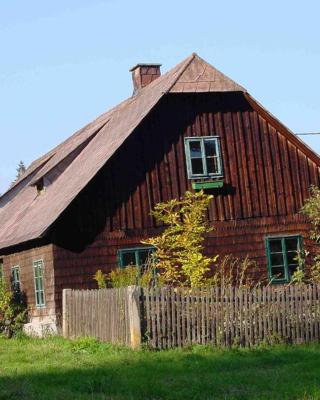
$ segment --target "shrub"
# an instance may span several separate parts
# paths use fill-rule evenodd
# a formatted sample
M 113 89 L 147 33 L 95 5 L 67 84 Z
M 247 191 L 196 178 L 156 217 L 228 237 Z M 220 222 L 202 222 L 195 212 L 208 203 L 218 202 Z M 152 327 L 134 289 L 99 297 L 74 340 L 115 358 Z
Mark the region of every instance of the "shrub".
M 19 290 L 15 288 L 12 292 L 2 280 L 0 283 L 0 332 L 8 337 L 12 337 L 16 333 L 21 330 L 24 324 L 27 320 L 27 311 L 26 302 L 23 293 Z
M 155 254 L 156 266 L 160 271 L 165 283 L 169 285 L 181 285 L 197 287 L 202 286 L 205 282 L 206 275 L 210 270 L 210 266 L 216 261 L 217 257 L 207 257 L 203 252 L 203 242 L 206 234 L 213 229 L 209 224 L 207 217 L 207 212 L 208 206 L 213 196 L 205 194 L 201 191 L 195 193 L 187 191 L 183 197 L 179 199 L 174 199 L 167 202 L 157 204 L 151 214 L 153 215 L 158 223 L 166 226 L 165 230 L 158 236 L 151 238 L 142 242 L 154 246 L 156 250 Z
M 310 191 L 311 196 L 306 200 L 304 205 L 301 210 L 303 214 L 307 216 L 312 225 L 312 229 L 311 232 L 310 237 L 318 243 L 320 240 L 320 188 L 315 186 L 311 186 Z
M 70 345 L 71 351 L 75 352 L 76 353 L 88 353 L 92 354 L 98 352 L 100 349 L 100 343 L 97 338 L 86 336 L 85 337 L 81 337 L 70 341 Z
M 232 286 L 243 287 L 251 287 L 255 284 L 251 276 L 251 271 L 255 269 L 256 265 L 255 261 L 250 260 L 248 257 L 242 259 L 234 257 L 231 255 L 225 255 L 215 266 L 212 275 L 208 277 L 205 281 L 206 285 L 224 287 Z
M 139 270 L 136 266 L 132 265 L 133 266 L 128 266 L 124 268 L 118 268 L 111 271 L 108 276 L 108 279 L 113 287 L 116 288 L 125 287 L 133 285 L 137 285 L 138 282 Z
M 306 200 L 304 205 L 301 210 L 302 213 L 307 216 L 312 226 L 310 234 L 310 238 L 319 244 L 320 240 L 320 188 L 313 186 L 310 189 L 310 197 Z M 309 282 L 320 284 L 320 252 L 318 246 L 318 250 L 312 261 L 310 272 Z M 309 254 L 306 253 L 305 256 Z
M 133 265 L 128 266 L 124 268 L 119 268 L 111 271 L 108 276 L 108 280 L 112 287 L 116 288 L 125 287 L 132 285 L 136 285 L 144 287 L 159 286 L 163 284 L 161 277 L 156 268 L 154 263 L 150 260 L 143 268 Z
M 93 277 L 94 279 L 97 283 L 99 289 L 102 289 L 107 287 L 107 275 L 102 272 L 102 270 L 98 269 L 100 270 L 97 270 Z

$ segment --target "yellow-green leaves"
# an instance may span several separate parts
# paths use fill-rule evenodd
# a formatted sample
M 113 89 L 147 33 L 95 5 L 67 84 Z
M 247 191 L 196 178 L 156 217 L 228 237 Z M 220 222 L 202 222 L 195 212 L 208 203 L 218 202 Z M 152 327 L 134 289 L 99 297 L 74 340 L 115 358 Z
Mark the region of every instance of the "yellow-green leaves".
M 301 211 L 307 216 L 311 223 L 313 228 L 311 232 L 311 237 L 313 240 L 320 241 L 320 188 L 313 186 L 310 189 L 311 196 L 307 199 Z
M 163 223 L 166 227 L 162 234 L 156 237 L 150 238 L 142 243 L 150 244 L 156 248 L 155 259 L 162 276 L 167 284 L 182 284 L 187 286 L 200 287 L 205 283 L 205 276 L 210 271 L 210 267 L 215 261 L 217 257 L 208 257 L 203 254 L 203 242 L 206 234 L 214 228 L 208 224 L 207 213 L 208 206 L 213 196 L 205 194 L 201 191 L 195 193 L 187 191 L 183 197 L 179 199 L 174 199 L 164 203 L 157 204 L 152 214 L 158 223 Z
M 313 186 L 310 189 L 310 193 L 311 195 L 309 199 L 307 199 L 304 205 L 300 211 L 307 216 L 312 226 L 312 229 L 310 233 L 310 238 L 319 244 L 320 238 L 320 188 Z M 310 269 L 310 282 L 320 284 L 320 253 L 319 248 L 316 255 L 313 259 L 313 262 Z
M 97 270 L 93 277 L 94 279 L 97 283 L 99 289 L 102 289 L 107 287 L 107 278 L 106 274 L 103 273 L 101 269 Z

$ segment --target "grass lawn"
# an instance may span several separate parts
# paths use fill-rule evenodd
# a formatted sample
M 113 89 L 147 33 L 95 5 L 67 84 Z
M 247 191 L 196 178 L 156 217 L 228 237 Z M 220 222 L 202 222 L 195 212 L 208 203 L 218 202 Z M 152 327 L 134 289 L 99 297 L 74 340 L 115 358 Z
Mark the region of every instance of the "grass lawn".
M 320 345 L 298 346 L 293 347 L 280 346 L 250 350 L 216 350 L 212 348 L 199 346 L 188 349 L 152 352 L 146 350 L 136 351 L 98 343 L 90 338 L 71 341 L 56 337 L 44 339 L 0 339 L 0 399 L 47 399 L 80 399 L 112 399 L 116 400 L 125 399 L 153 400 L 160 399 L 199 399 L 203 400 L 216 399 L 320 399 Z

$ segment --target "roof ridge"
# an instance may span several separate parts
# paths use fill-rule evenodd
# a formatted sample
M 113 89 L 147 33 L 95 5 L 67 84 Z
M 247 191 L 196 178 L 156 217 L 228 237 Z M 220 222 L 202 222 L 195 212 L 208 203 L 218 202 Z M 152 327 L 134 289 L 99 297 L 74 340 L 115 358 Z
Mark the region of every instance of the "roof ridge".
M 66 153 L 62 158 L 58 160 L 50 166 L 47 165 L 51 159 L 53 157 L 51 157 L 45 165 L 42 166 L 45 168 L 41 168 L 38 172 L 33 178 L 29 184 L 29 186 L 33 186 L 42 178 L 43 178 L 49 173 L 58 165 L 65 160 L 82 146 L 83 146 L 81 152 L 108 123 L 110 121 L 111 117 L 107 120 L 107 121 L 97 128 L 90 136 L 80 143 L 74 148 L 69 152 Z
M 182 70 L 178 75 L 176 79 L 174 81 L 164 93 L 168 94 L 174 85 L 175 85 L 179 78 L 180 78 L 187 68 L 195 58 L 197 55 L 196 53 L 192 53 L 192 55 L 188 57 L 184 60 L 186 63 L 186 64 Z M 190 58 L 190 59 L 187 63 L 188 58 Z
M 248 91 L 238 83 L 221 71 L 216 67 L 211 64 L 202 58 L 201 56 L 197 55 L 197 56 L 202 62 L 206 64 L 206 66 L 210 66 L 212 68 L 220 74 L 226 78 L 230 81 L 237 86 L 241 87 L 245 93 L 246 92 Z
M 171 86 L 170 91 L 172 93 L 179 93 L 183 92 L 187 93 L 206 92 L 246 92 L 246 89 L 230 78 L 214 66 L 209 63 L 195 53 L 193 53 L 189 63 L 187 64 L 185 69 L 175 81 L 175 83 Z

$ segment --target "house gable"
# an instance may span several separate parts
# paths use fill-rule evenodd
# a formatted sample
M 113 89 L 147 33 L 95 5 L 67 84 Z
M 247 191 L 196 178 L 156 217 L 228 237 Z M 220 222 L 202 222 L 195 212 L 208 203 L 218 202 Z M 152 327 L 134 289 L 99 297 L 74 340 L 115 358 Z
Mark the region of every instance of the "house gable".
M 23 182 L 22 189 L 0 211 L 0 222 L 4 221 L 0 235 L 0 249 L 11 246 L 44 236 L 52 225 L 82 191 L 86 192 L 86 187 L 127 141 L 130 141 L 130 136 L 159 105 L 167 96 L 185 96 L 189 95 L 200 96 L 200 92 L 216 94 L 216 96 L 232 94 L 242 96 L 247 93 L 244 89 L 208 64 L 197 55 L 193 54 L 166 74 L 158 78 L 142 89 L 135 95 L 100 117 L 32 165 L 18 183 Z M 217 200 L 215 213 L 220 221 L 233 217 L 250 218 L 252 208 L 240 195 L 241 213 L 238 206 L 230 207 L 230 193 L 227 197 L 229 206 L 224 205 L 225 200 Z M 244 150 L 246 135 L 242 140 L 241 126 L 246 123 L 235 113 L 226 121 L 214 122 L 218 124 L 223 123 L 224 131 L 233 130 L 227 140 L 234 141 L 236 147 L 247 154 L 253 154 L 254 148 L 249 147 Z M 169 196 L 155 195 L 150 205 L 155 203 L 157 199 L 164 199 L 188 187 L 187 181 L 182 176 L 184 172 L 179 171 L 183 183 L 176 182 L 180 190 L 174 189 L 174 181 L 163 183 L 159 177 L 160 191 L 167 192 Z M 33 186 L 39 179 L 47 178 L 51 173 L 55 178 L 42 194 L 38 195 Z M 297 140 L 294 144 L 305 157 L 320 165 L 319 157 L 309 150 Z M 252 185 L 249 178 L 243 178 L 243 182 L 239 183 L 251 197 L 251 201 L 255 204 Z M 240 160 L 243 171 L 250 167 L 250 157 L 247 163 Z M 260 211 L 253 212 L 253 216 L 263 213 L 260 205 Z M 30 183 L 29 177 L 35 170 L 35 175 Z M 174 126 L 176 117 L 169 119 Z M 174 156 L 184 157 L 182 149 L 179 154 Z M 239 193 L 240 187 L 236 187 L 235 196 Z M 69 156 L 76 151 L 76 158 Z M 63 164 L 69 158 L 71 163 Z M 310 173 L 317 175 L 312 168 Z M 270 127 L 269 133 L 272 138 L 272 131 Z M 136 226 L 133 222 L 127 226 Z M 276 133 L 277 141 L 281 141 Z M 154 183 L 159 178 L 153 178 Z M 167 185 L 173 189 L 166 189 Z M 289 138 L 290 144 L 293 138 Z M 59 169 L 60 164 L 64 167 Z M 166 164 L 170 164 L 169 159 Z
M 320 170 L 316 163 L 309 158 L 250 105 L 242 93 L 203 93 L 201 94 L 171 94 L 162 99 L 159 104 L 118 150 L 105 166 L 70 205 L 52 228 L 52 241 L 64 247 L 80 250 L 101 235 L 106 238 L 123 238 L 138 235 L 150 235 L 159 228 L 149 213 L 157 203 L 182 196 L 186 190 L 192 190 L 192 180 L 188 179 L 187 172 L 184 138 L 189 137 L 219 136 L 223 166 L 223 186 L 210 191 L 215 195 L 209 207 L 209 217 L 214 225 L 225 224 L 235 227 L 237 225 L 262 223 L 266 225 L 278 222 L 278 218 L 288 218 L 292 221 L 304 219 L 299 212 L 305 200 L 309 195 L 310 184 L 318 185 L 320 181 Z

